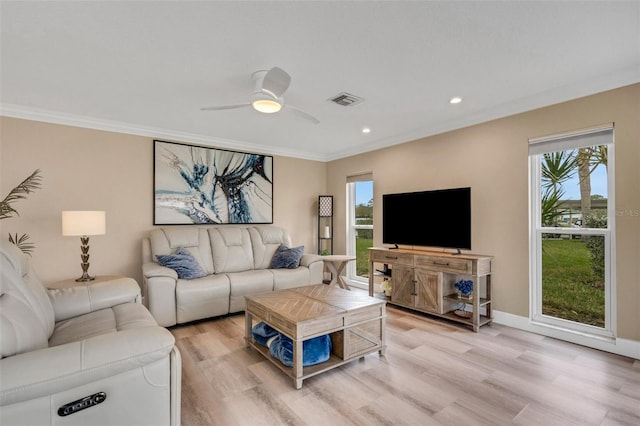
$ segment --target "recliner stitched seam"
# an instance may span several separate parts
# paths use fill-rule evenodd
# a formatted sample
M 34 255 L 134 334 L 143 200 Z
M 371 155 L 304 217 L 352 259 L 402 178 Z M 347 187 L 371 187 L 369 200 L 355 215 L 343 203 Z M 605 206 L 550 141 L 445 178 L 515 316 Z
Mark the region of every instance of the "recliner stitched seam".
M 87 291 L 89 302 L 90 312 L 93 312 L 93 303 L 92 299 L 91 290 L 87 284 Z
M 4 391 L 0 393 L 3 396 L 37 387 L 42 385 L 47 384 L 63 381 L 70 377 L 74 377 L 80 375 L 91 372 L 98 369 L 127 362 L 128 361 L 140 357 L 141 355 L 136 356 L 131 356 L 117 361 L 113 361 L 99 366 L 93 367 L 89 369 L 80 371 L 66 375 L 64 378 L 60 377 L 53 378 L 48 380 L 38 382 L 9 390 Z M 153 354 L 161 352 L 165 352 L 166 348 L 171 348 L 176 345 L 172 344 L 171 345 L 165 346 L 154 351 L 145 353 L 144 355 L 149 354 Z

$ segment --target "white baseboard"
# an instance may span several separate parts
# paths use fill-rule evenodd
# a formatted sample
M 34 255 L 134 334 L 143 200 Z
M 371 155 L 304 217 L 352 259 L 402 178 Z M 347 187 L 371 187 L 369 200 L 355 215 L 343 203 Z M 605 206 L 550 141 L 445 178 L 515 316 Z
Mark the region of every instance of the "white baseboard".
M 496 323 L 558 339 L 604 351 L 621 355 L 640 360 L 640 341 L 620 338 L 608 339 L 596 338 L 580 334 L 572 334 L 550 327 L 542 326 L 531 322 L 529 318 L 494 310 L 493 313 L 493 321 Z

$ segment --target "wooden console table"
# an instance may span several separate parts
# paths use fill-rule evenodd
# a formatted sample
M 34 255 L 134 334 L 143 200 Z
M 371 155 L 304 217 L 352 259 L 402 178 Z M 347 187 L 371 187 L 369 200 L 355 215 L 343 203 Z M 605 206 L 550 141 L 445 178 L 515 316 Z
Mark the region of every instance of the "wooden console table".
M 455 255 L 450 253 L 434 252 L 401 249 L 369 248 L 369 295 L 374 296 L 374 263 L 381 263 L 389 265 L 392 285 L 391 296 L 383 298 L 389 303 L 470 325 L 476 333 L 480 326 L 490 323 L 492 319 L 491 278 L 491 266 L 493 257 L 489 256 L 466 254 Z M 473 280 L 473 294 L 468 298 L 460 297 L 455 289 L 454 284 L 461 279 Z

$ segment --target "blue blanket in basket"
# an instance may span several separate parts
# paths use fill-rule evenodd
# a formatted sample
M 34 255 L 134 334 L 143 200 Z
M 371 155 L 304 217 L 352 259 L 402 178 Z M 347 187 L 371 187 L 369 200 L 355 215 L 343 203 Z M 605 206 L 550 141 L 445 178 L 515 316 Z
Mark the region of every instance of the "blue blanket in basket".
M 258 343 L 269 348 L 270 354 L 281 361 L 285 365 L 290 367 L 293 366 L 293 347 L 292 340 L 263 322 L 260 322 L 252 328 L 253 339 Z M 331 351 L 331 340 L 329 335 L 323 335 L 303 341 L 303 353 L 302 358 L 304 367 L 324 362 L 329 359 Z

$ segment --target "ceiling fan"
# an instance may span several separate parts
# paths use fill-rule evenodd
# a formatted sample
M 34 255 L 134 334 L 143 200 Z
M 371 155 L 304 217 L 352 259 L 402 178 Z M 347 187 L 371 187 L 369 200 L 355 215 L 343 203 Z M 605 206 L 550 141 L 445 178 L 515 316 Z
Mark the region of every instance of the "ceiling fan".
M 257 111 L 269 114 L 278 112 L 285 107 L 285 103 L 283 95 L 289 87 L 291 80 L 290 75 L 279 67 L 274 67 L 269 70 L 262 70 L 254 72 L 252 76 L 255 82 L 255 89 L 251 95 L 249 103 L 207 107 L 200 109 L 204 111 L 212 111 L 234 109 L 248 107 L 252 107 Z M 290 105 L 286 105 L 286 108 L 300 117 L 318 125 L 319 120 L 307 113 Z

